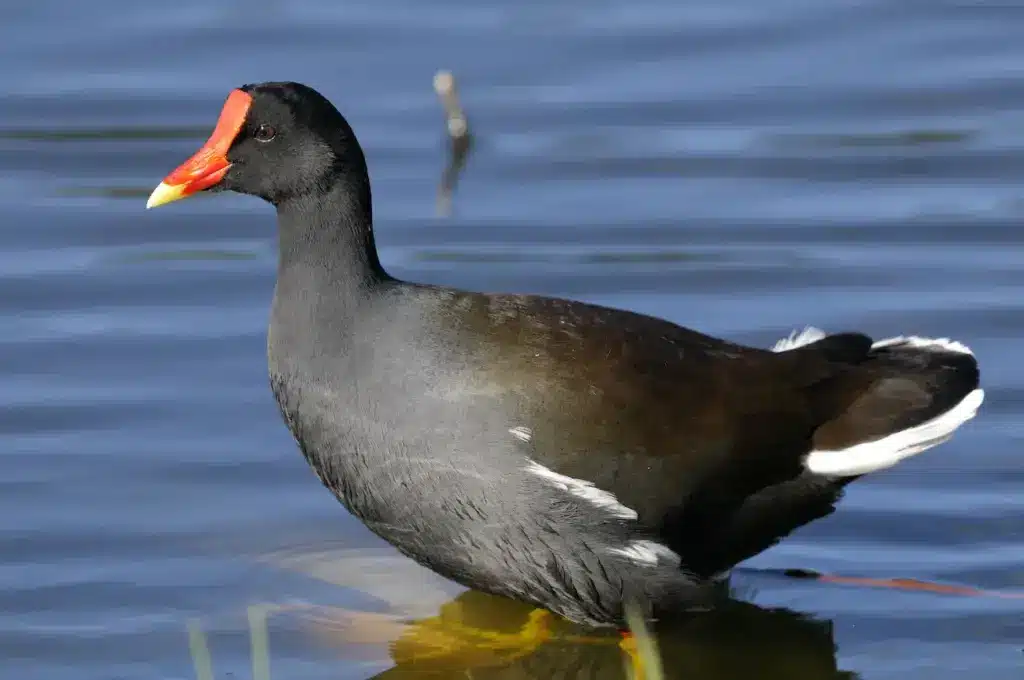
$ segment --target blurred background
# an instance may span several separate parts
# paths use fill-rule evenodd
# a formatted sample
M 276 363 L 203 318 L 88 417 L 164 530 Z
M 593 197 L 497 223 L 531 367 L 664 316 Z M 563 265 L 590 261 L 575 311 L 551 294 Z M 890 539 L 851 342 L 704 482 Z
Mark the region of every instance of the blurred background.
M 480 289 L 546 293 L 638 310 L 732 339 L 766 346 L 804 324 L 881 335 L 953 336 L 972 347 L 982 363 L 987 403 L 950 443 L 852 486 L 839 511 L 744 565 L 732 582 L 748 605 L 728 616 L 710 617 L 661 640 L 670 678 L 1020 679 L 1024 661 L 1024 600 L 1008 596 L 1024 591 L 1024 468 L 1021 464 L 1024 308 L 1024 40 L 1024 3 L 1014 0 L 178 0 L 171 2 L 9 0 L 0 5 L 0 659 L 4 677 L 40 680 L 129 680 L 202 677 L 208 651 L 215 677 L 356 678 L 382 677 L 622 678 L 620 657 L 605 647 L 565 641 L 517 655 L 451 655 L 435 669 L 412 669 L 403 653 L 404 618 L 510 622 L 519 614 L 438 581 L 395 555 L 346 514 L 310 472 L 281 422 L 267 385 L 265 335 L 275 264 L 274 212 L 257 199 L 223 194 L 146 213 L 150 189 L 206 140 L 229 89 L 254 80 L 298 80 L 318 88 L 346 114 L 367 152 L 373 184 L 377 238 L 385 266 L 403 278 Z M 449 206 L 439 212 L 438 193 L 449 154 L 443 111 L 431 81 L 439 68 L 453 70 L 475 139 Z M 788 567 L 870 578 L 915 578 L 978 591 L 926 592 L 787 579 L 772 571 Z M 269 662 L 250 656 L 250 639 L 269 644 Z M 276 608 L 260 633 L 252 605 Z

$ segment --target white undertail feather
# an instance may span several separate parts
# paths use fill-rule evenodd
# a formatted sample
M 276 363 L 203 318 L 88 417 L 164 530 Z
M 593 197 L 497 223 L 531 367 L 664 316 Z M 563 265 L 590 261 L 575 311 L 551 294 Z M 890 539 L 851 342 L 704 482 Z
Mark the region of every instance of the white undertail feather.
M 984 398 L 984 391 L 979 388 L 969 393 L 953 408 L 928 421 L 879 439 L 836 450 L 816 450 L 809 453 L 805 462 L 806 469 L 817 474 L 840 477 L 861 475 L 890 467 L 904 459 L 948 440 L 956 429 L 975 416 Z
M 861 475 L 890 467 L 904 459 L 946 441 L 962 425 L 975 416 L 984 399 L 984 390 L 976 389 L 961 400 L 956 406 L 928 421 L 879 439 L 836 450 L 817 450 L 809 453 L 805 462 L 807 469 L 816 474 L 840 477 Z M 915 336 L 899 336 L 873 342 L 872 349 L 901 346 L 926 351 L 973 354 L 966 345 L 947 338 L 934 339 Z M 811 326 L 800 331 L 795 330 L 786 338 L 780 339 L 771 349 L 776 352 L 789 351 L 822 339 L 828 334 Z
M 613 494 L 604 490 L 597 488 L 593 483 L 559 474 L 534 461 L 530 461 L 526 468 L 528 472 L 546 480 L 555 486 L 582 500 L 607 511 L 613 516 L 625 519 L 635 519 L 639 516 L 636 511 L 620 503 Z
M 791 350 L 820 340 L 828 335 L 823 330 L 810 326 L 800 331 L 794 330 L 789 336 L 776 342 L 772 349 L 775 352 L 781 352 Z
M 967 346 L 959 342 L 946 338 L 933 339 L 916 336 L 898 336 L 873 342 L 872 349 L 901 345 L 913 348 L 937 351 L 944 351 L 967 354 L 973 354 Z M 828 336 L 826 332 L 815 327 L 809 326 L 800 331 L 794 330 L 788 337 L 778 340 L 772 348 L 774 352 L 789 351 L 818 341 Z
M 878 341 L 872 344 L 872 349 L 901 345 L 912 348 L 934 351 L 941 351 L 973 355 L 972 351 L 965 345 L 947 338 L 932 339 L 915 336 L 899 336 Z

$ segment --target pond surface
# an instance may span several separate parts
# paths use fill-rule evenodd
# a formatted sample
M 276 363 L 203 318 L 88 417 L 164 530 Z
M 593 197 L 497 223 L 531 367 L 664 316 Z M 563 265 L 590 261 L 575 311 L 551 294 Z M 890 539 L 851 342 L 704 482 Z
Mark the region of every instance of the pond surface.
M 520 614 L 479 598 L 448 587 L 401 559 L 343 511 L 309 471 L 280 421 L 267 384 L 265 334 L 275 263 L 274 216 L 256 199 L 225 194 L 146 213 L 150 189 L 205 139 L 229 89 L 247 82 L 280 79 L 307 81 L 335 101 L 352 122 L 369 156 L 382 261 L 400 277 L 479 289 L 539 292 L 630 308 L 744 342 L 767 345 L 803 325 L 887 335 L 954 336 L 979 355 L 988 398 L 980 414 L 948 444 L 853 486 L 838 512 L 745 564 L 733 584 L 751 607 L 665 634 L 661 644 L 672 678 L 1020 679 L 1024 661 L 1024 600 L 999 596 L 1024 591 L 1024 363 L 1017 358 L 1024 329 L 1024 45 L 1022 4 L 894 0 L 660 0 L 263 2 L 180 0 L 174 3 L 37 1 L 0 7 L 0 449 L 0 654 L 6 676 L 38 680 L 189 679 L 203 630 L 218 678 L 250 676 L 249 605 L 285 607 L 269 618 L 270 672 L 275 679 L 409 677 L 408 649 L 385 642 L 410 634 L 386 613 L 509 624 Z M 615 647 L 563 640 L 515 655 L 464 653 L 452 642 L 438 678 L 618 678 L 622 662 Z M 446 217 L 436 214 L 436 192 L 446 160 L 443 119 L 430 81 L 438 68 L 454 69 L 477 137 Z M 986 590 L 969 596 L 787 579 L 772 572 L 785 567 L 870 578 L 909 578 Z

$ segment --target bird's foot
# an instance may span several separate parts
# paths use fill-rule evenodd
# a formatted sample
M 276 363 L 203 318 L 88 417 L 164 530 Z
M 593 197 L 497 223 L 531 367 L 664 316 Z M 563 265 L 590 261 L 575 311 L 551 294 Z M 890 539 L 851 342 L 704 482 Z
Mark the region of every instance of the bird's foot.
M 631 632 L 623 631 L 619 642 L 619 646 L 625 654 L 627 658 L 627 666 L 629 670 L 629 677 L 633 680 L 646 680 L 646 675 L 644 661 L 639 649 L 636 638 Z
M 546 610 L 536 609 L 531 611 L 522 627 L 516 632 L 501 632 L 478 627 L 464 623 L 459 615 L 451 616 L 442 615 L 419 621 L 408 628 L 392 646 L 392 654 L 396 662 L 403 663 L 439 662 L 448 659 L 459 659 L 460 663 L 472 666 L 482 666 L 506 662 L 529 655 L 551 638 L 550 624 L 554 616 Z

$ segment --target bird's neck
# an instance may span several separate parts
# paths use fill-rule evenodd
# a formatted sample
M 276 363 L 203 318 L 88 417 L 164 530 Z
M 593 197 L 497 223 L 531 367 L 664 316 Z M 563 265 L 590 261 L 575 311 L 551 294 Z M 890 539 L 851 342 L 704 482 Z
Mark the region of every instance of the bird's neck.
M 371 196 L 368 178 L 341 176 L 329 188 L 314 193 L 293 197 L 277 205 L 279 229 L 279 276 L 286 274 L 292 267 L 315 268 L 324 280 L 347 285 L 369 284 L 389 278 L 379 262 L 373 233 Z
M 324 192 L 292 198 L 278 205 L 279 258 L 269 340 L 271 353 L 295 355 L 343 351 L 348 336 L 354 332 L 360 309 L 370 302 L 381 288 L 393 281 L 380 264 L 373 236 L 369 181 L 354 181 L 350 178 L 341 178 L 334 186 Z

